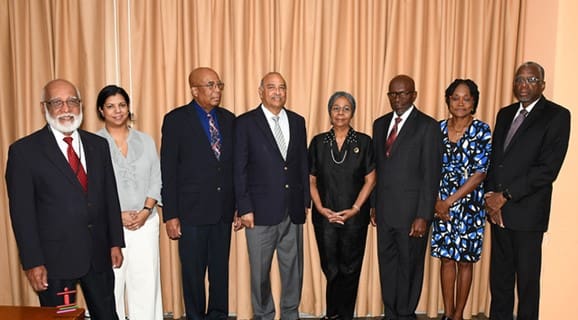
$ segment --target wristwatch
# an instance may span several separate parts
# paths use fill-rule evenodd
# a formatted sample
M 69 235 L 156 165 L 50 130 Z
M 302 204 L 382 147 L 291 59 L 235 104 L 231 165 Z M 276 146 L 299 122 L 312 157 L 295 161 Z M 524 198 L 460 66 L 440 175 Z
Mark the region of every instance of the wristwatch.
M 152 213 L 152 208 L 145 206 L 144 206 L 142 210 L 148 210 L 150 214 L 151 211 Z
M 508 199 L 508 201 L 512 199 L 512 195 L 510 193 L 508 189 L 506 189 L 502 191 L 502 194 L 507 201 Z

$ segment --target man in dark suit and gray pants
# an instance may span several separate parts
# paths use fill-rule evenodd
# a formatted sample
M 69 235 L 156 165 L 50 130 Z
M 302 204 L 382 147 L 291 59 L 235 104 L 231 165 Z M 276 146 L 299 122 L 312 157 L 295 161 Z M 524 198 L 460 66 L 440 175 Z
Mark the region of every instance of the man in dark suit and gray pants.
M 413 79 L 405 75 L 398 75 L 391 80 L 387 94 L 393 111 L 377 119 L 373 126 L 373 138 L 376 163 L 377 182 L 373 200 L 375 207 L 372 211 L 372 224 L 377 225 L 378 245 L 378 256 L 382 295 L 384 306 L 385 319 L 416 319 L 415 311 L 421 292 L 424 269 L 424 262 L 430 223 L 433 217 L 435 201 L 438 193 L 441 170 L 441 133 L 439 125 L 435 120 L 418 110 L 413 104 L 417 96 Z
M 77 88 L 69 81 L 58 79 L 49 82 L 43 89 L 41 104 L 48 124 L 38 131 L 13 143 L 9 149 L 6 178 L 12 224 L 23 268 L 28 279 L 34 290 L 38 292 L 41 306 L 55 306 L 64 305 L 65 301 L 59 293 L 65 289 L 74 290 L 79 281 L 92 319 L 118 319 L 115 308 L 113 267 L 120 267 L 123 261 L 121 249 L 125 244 L 116 184 L 108 144 L 103 138 L 79 129 L 82 119 L 82 101 Z
M 486 180 L 486 204 L 488 211 L 488 217 L 492 223 L 491 233 L 492 237 L 490 280 L 492 299 L 490 313 L 492 320 L 513 319 L 514 297 L 514 288 L 517 280 L 518 307 L 517 320 L 539 319 L 540 278 L 543 234 L 547 231 L 549 221 L 552 186 L 560 170 L 568 148 L 570 129 L 570 113 L 567 109 L 548 100 L 542 95 L 545 85 L 543 68 L 535 62 L 525 62 L 518 68 L 513 82 L 514 92 L 519 101 L 503 108 L 498 112 L 493 137 L 493 147 L 489 169 Z
M 235 188 L 238 212 L 246 231 L 251 273 L 252 306 L 255 320 L 273 320 L 275 313 L 270 284 L 270 272 L 273 254 L 277 249 L 282 285 L 280 318 L 286 320 L 294 320 L 299 317 L 298 308 L 300 302 L 303 272 L 303 249 L 302 226 L 310 202 L 305 121 L 303 117 L 285 108 L 287 89 L 285 81 L 279 73 L 271 72 L 264 76 L 259 87 L 259 93 L 262 103 L 259 107 L 240 116 L 236 122 L 235 163 Z
M 185 306 L 187 319 L 228 319 L 228 274 L 231 226 L 234 217 L 233 154 L 234 115 L 229 111 L 219 106 L 224 85 L 215 71 L 209 68 L 196 68 L 189 76 L 189 84 L 193 99 L 189 104 L 175 109 L 166 115 L 163 122 L 161 150 L 160 154 L 162 178 L 163 219 L 166 223 L 167 235 L 174 240 L 179 239 L 179 245 Z M 207 309 L 205 294 L 205 275 L 208 270 L 209 296 Z

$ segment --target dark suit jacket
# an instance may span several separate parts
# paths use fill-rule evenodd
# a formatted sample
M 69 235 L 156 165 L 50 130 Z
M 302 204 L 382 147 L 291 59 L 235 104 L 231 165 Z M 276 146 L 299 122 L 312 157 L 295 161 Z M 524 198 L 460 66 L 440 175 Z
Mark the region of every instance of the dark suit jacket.
M 160 156 L 162 177 L 163 221 L 179 218 L 181 223 L 190 226 L 216 224 L 222 219 L 226 222 L 231 222 L 234 214 L 233 157 L 234 114 L 220 106 L 216 108 L 217 120 L 222 140 L 220 161 L 215 156 L 192 101 L 187 105 L 177 108 L 165 115 L 162 128 L 162 139 Z
M 379 225 L 385 224 L 395 228 L 409 228 L 416 217 L 421 217 L 429 222 L 433 218 L 434 206 L 438 194 L 441 171 L 442 137 L 438 122 L 421 112 L 414 106 L 392 147 L 390 157 L 385 156 L 385 143 L 387 138 L 389 125 L 393 116 L 393 111 L 375 120 L 373 127 L 373 139 L 376 163 L 377 181 L 373 196 L 373 200 L 376 210 L 376 218 Z
M 10 146 L 6 173 L 11 218 L 23 269 L 27 270 L 43 264 L 47 269 L 49 277 L 55 279 L 74 279 L 85 275 L 89 270 L 90 264 L 97 272 L 112 268 L 110 250 L 112 246 L 125 247 L 117 189 L 107 141 L 98 136 L 78 129 L 86 158 L 89 193 L 85 194 L 67 160 L 59 148 L 55 139 L 48 126 L 44 128 L 15 142 Z
M 310 201 L 305 121 L 303 117 L 286 109 L 290 130 L 290 139 L 288 147 L 286 161 L 282 157 L 264 113 L 260 106 L 238 117 L 236 121 L 235 162 L 235 188 L 239 216 L 254 211 L 254 221 L 256 225 L 275 225 L 281 222 L 287 211 L 293 223 L 300 224 L 305 223 L 305 210 L 309 207 Z
M 538 102 L 518 129 L 507 149 L 503 150 L 504 140 L 519 106 L 518 102 L 501 109 L 498 113 L 493 136 L 493 147 L 490 164 L 485 186 L 486 190 L 500 192 L 507 189 L 512 196 L 512 200 L 508 201 L 502 208 L 502 215 L 505 226 L 510 229 L 524 231 L 546 231 L 548 227 L 550 211 L 552 184 L 556 178 L 562 165 L 568 147 L 570 131 L 570 111 L 542 97 Z

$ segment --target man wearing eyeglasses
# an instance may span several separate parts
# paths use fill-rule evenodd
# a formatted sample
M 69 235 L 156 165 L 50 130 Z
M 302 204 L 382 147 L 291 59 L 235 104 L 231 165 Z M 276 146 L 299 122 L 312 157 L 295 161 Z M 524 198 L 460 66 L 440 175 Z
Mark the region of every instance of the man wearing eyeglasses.
M 488 218 L 492 224 L 490 281 L 492 297 L 490 315 L 492 319 L 513 319 L 514 289 L 517 281 L 518 308 L 517 319 L 539 319 L 540 278 L 543 234 L 547 231 L 549 221 L 552 186 L 562 166 L 568 147 L 570 131 L 570 112 L 565 108 L 546 99 L 542 94 L 545 88 L 544 68 L 535 62 L 525 62 L 517 69 L 513 84 L 514 94 L 519 101 L 503 108 L 498 112 L 493 137 L 493 147 L 489 169 L 485 183 Z
M 430 223 L 433 217 L 435 201 L 437 197 L 441 172 L 442 139 L 438 123 L 432 118 L 418 110 L 414 103 L 417 96 L 413 79 L 405 75 L 399 75 L 390 80 L 388 96 L 393 111 L 375 120 L 373 127 L 373 138 L 377 177 L 372 202 L 371 219 L 372 225 L 377 226 L 378 246 L 378 257 L 382 295 L 384 306 L 385 319 L 416 319 L 415 312 L 421 292 L 424 270 L 424 262 Z
M 47 83 L 42 92 L 42 105 L 47 124 L 44 128 L 15 142 L 10 146 L 6 172 L 6 180 L 10 205 L 10 214 L 23 269 L 32 287 L 38 294 L 41 306 L 64 306 L 66 299 L 58 293 L 76 288 L 76 284 L 80 283 L 92 319 L 118 319 L 115 308 L 113 267 L 119 268 L 123 261 L 121 249 L 124 245 L 124 240 L 117 189 L 108 144 L 103 138 L 79 129 L 83 116 L 80 96 L 75 86 L 67 80 L 57 79 Z
M 231 229 L 235 209 L 233 185 L 233 113 L 219 106 L 224 85 L 215 71 L 209 68 L 197 68 L 191 72 L 188 79 L 193 100 L 188 104 L 172 110 L 164 116 L 160 157 L 162 178 L 163 219 L 166 223 L 166 230 L 170 239 L 179 240 L 179 253 L 181 264 L 184 299 L 187 319 L 228 319 L 228 272 Z M 208 270 L 209 290 L 208 306 L 206 308 L 205 287 L 205 274 Z

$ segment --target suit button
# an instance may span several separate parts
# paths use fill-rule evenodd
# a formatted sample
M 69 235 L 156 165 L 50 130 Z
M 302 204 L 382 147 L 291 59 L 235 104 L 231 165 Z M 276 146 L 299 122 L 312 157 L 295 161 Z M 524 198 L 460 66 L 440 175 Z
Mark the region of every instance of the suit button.
M 501 164 L 497 166 L 499 167 L 497 168 L 503 168 L 503 165 Z
M 288 167 L 286 166 L 285 165 L 283 169 L 286 171 L 288 170 Z
M 92 224 L 88 224 L 87 226 L 90 230 L 93 226 Z
M 221 167 L 219 167 L 221 166 L 217 167 L 217 171 L 220 172 L 221 171 Z
M 289 189 L 289 185 L 287 183 L 285 186 L 286 189 Z
M 217 191 L 221 191 L 221 187 L 217 187 Z
M 502 188 L 502 184 L 498 184 L 497 186 L 498 190 L 501 190 Z

